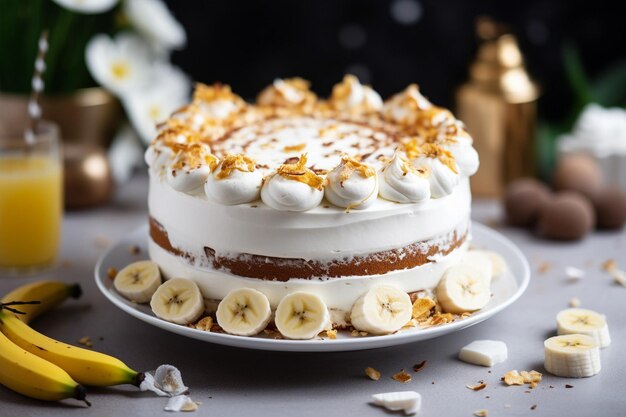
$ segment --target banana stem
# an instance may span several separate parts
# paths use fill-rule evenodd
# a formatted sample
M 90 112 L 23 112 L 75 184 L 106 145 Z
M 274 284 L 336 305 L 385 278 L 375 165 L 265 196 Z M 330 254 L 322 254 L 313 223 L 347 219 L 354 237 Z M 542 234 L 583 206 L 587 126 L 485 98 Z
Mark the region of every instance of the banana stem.
M 42 302 L 38 301 L 12 301 L 10 302 L 0 303 L 0 311 L 2 310 L 6 310 L 11 312 L 15 314 L 27 314 L 24 312 L 11 307 L 11 306 L 24 305 L 30 305 L 39 304 Z
M 133 379 L 132 384 L 133 385 L 139 387 L 144 380 L 145 378 L 145 373 L 143 372 L 138 372 Z

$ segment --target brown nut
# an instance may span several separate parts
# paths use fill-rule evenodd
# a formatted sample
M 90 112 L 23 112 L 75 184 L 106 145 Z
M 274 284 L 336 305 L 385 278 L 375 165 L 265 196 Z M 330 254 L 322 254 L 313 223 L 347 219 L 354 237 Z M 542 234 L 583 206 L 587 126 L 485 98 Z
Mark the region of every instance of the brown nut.
M 619 188 L 614 186 L 610 186 L 604 188 L 597 193 L 593 200 L 593 203 L 595 208 L 598 228 L 609 229 L 621 229 L 626 222 L 626 192 Z
M 521 178 L 510 183 L 505 193 L 504 202 L 507 222 L 513 226 L 529 227 L 535 224 L 537 220 L 542 207 L 551 199 L 551 193 L 547 186 L 536 179 L 530 178 Z
M 559 240 L 577 240 L 583 238 L 594 227 L 595 221 L 595 213 L 591 202 L 585 197 L 579 193 L 566 191 L 556 194 L 554 198 L 543 207 L 540 214 L 538 224 L 538 233 L 545 238 Z
M 590 198 L 591 198 L 602 188 L 603 182 L 603 175 L 597 163 L 592 157 L 582 154 L 571 154 L 561 158 L 558 162 L 554 172 L 553 183 L 555 191 L 576 191 Z

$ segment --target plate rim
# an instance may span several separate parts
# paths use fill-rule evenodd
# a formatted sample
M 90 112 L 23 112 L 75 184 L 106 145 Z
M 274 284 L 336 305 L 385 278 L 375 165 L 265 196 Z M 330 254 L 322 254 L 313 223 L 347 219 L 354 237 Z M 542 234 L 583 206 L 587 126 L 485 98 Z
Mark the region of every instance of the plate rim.
M 106 286 L 104 277 L 100 273 L 104 262 L 116 248 L 128 241 L 135 241 L 135 235 L 142 234 L 148 237 L 148 225 L 143 225 L 133 230 L 106 250 L 97 261 L 94 270 L 94 278 L 98 288 L 108 301 L 127 314 L 146 323 L 167 331 L 206 342 L 241 348 L 272 351 L 313 352 L 338 351 L 353 351 L 391 347 L 431 339 L 464 329 L 480 323 L 503 311 L 519 299 L 529 286 L 531 274 L 527 258 L 512 241 L 501 233 L 473 220 L 471 220 L 471 231 L 486 235 L 508 249 L 520 264 L 520 276 L 513 275 L 518 287 L 506 300 L 489 310 L 482 312 L 463 320 L 436 327 L 419 330 L 428 334 L 407 331 L 382 336 L 330 340 L 326 339 L 298 340 L 245 337 L 223 333 L 211 333 L 165 321 L 133 307 L 131 302 L 123 300 Z

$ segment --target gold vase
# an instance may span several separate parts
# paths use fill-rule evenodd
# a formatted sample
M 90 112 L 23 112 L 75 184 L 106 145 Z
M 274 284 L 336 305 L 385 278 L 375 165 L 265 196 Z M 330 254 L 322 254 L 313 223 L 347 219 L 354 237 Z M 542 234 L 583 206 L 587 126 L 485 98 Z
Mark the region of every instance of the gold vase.
M 522 55 L 514 35 L 503 32 L 502 28 L 489 19 L 483 19 L 478 21 L 477 30 L 482 41 L 475 60 L 471 65 L 469 80 L 458 89 L 456 97 L 456 108 L 459 118 L 464 121 L 474 140 L 474 145 L 480 155 L 481 165 L 479 170 L 472 178 L 472 193 L 484 196 L 501 196 L 507 183 L 514 179 L 535 174 L 535 146 L 536 103 L 539 95 L 538 86 L 532 81 L 525 68 Z

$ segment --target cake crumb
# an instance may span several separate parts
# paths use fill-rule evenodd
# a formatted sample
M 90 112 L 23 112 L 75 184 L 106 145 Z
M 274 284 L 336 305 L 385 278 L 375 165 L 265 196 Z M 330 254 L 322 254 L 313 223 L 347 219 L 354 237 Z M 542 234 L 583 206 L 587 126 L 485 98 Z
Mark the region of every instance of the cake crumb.
M 210 316 L 206 316 L 197 322 L 194 327 L 199 330 L 210 332 L 212 330 L 213 324 L 213 318 Z
M 579 298 L 575 297 L 574 296 L 571 300 L 570 298 L 569 305 L 570 307 L 575 308 L 579 307 L 581 304 L 581 302 Z
M 138 255 L 141 253 L 141 249 L 140 247 L 136 245 L 131 245 L 133 246 L 129 247 L 129 253 L 133 255 Z
M 481 410 L 477 410 L 472 414 L 477 417 L 487 417 L 488 415 L 488 410 L 484 409 L 479 409 Z
M 535 410 L 537 407 L 537 405 L 535 404 L 530 407 L 531 410 Z
M 89 348 L 93 347 L 93 344 L 91 339 L 89 336 L 85 336 L 80 339 L 79 339 L 78 343 L 84 346 Z
M 551 267 L 550 263 L 543 261 L 539 266 L 537 270 L 538 270 L 538 272 L 542 274 L 548 272 L 551 268 Z
M 566 384 L 565 387 L 567 389 L 573 388 L 575 386 L 568 384 Z
M 333 339 L 333 340 L 337 338 L 337 330 L 333 330 L 335 329 L 331 330 L 326 330 L 325 332 L 325 336 L 329 339 Z
M 118 270 L 116 269 L 117 268 L 111 267 L 107 269 L 107 276 L 109 279 L 114 280 L 118 273 Z
M 482 390 L 487 387 L 487 384 L 483 381 L 479 381 L 479 383 L 475 385 L 466 385 L 466 388 L 470 389 L 474 391 L 478 391 Z
M 615 260 L 610 258 L 603 262 L 602 265 L 602 269 L 607 272 L 611 272 L 616 269 L 617 269 L 617 264 Z
M 366 369 L 365 367 L 365 373 L 371 380 L 378 381 L 381 377 L 381 373 L 377 370 L 376 369 L 371 367 L 367 367 Z
M 393 379 L 397 381 L 402 383 L 406 383 L 411 382 L 412 378 L 410 374 L 406 373 L 404 369 L 401 370 L 401 371 L 393 375 L 392 378 Z
M 414 372 L 418 372 L 422 370 L 426 367 L 427 361 L 425 360 L 419 363 L 414 365 L 413 368 Z

